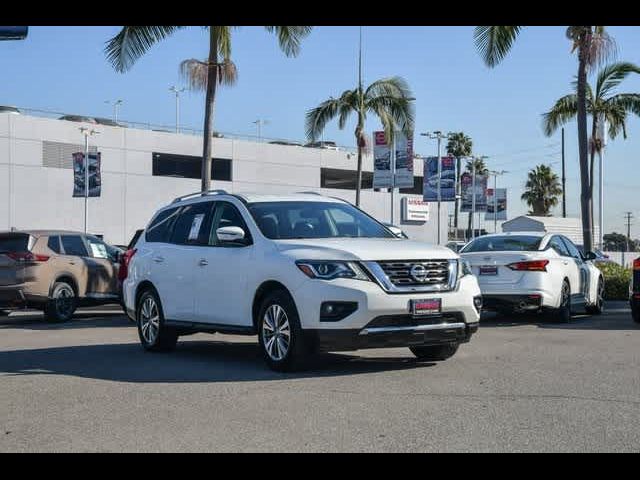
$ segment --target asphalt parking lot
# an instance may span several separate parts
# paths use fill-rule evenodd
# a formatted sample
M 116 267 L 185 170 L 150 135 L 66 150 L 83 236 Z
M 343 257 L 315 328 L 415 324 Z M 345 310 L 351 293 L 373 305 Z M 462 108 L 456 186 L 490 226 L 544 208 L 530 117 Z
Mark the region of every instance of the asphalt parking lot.
M 145 353 L 139 345 L 134 325 L 118 312 L 86 311 L 69 324 L 46 325 L 40 316 L 23 312 L 0 319 L 0 451 L 433 451 L 640 451 L 640 327 L 633 322 L 625 302 L 609 303 L 607 313 L 600 317 L 578 316 L 568 325 L 553 324 L 543 319 L 486 318 L 478 334 L 451 359 L 440 363 L 417 363 L 407 349 L 366 350 L 347 354 L 325 354 L 314 360 L 309 371 L 293 374 L 272 373 L 262 362 L 255 338 L 200 334 L 182 338 L 175 352 L 168 354 Z

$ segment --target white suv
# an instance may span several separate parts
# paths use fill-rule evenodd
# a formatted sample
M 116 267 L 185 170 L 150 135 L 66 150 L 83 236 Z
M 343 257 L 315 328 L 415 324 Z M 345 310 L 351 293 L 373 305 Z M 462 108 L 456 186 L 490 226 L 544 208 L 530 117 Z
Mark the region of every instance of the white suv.
M 481 300 L 479 286 L 468 265 L 449 249 L 398 238 L 379 222 L 347 202 L 315 194 L 271 195 L 227 194 L 221 190 L 179 197 L 156 214 L 132 250 L 123 287 L 123 296 L 127 314 L 137 322 L 140 340 L 145 349 L 154 351 L 169 350 L 175 347 L 178 336 L 196 332 L 212 332 L 257 335 L 267 365 L 276 370 L 292 370 L 307 354 L 317 351 L 348 351 L 372 347 L 408 347 L 419 359 L 442 360 L 454 355 L 460 343 L 467 342 L 478 327 Z

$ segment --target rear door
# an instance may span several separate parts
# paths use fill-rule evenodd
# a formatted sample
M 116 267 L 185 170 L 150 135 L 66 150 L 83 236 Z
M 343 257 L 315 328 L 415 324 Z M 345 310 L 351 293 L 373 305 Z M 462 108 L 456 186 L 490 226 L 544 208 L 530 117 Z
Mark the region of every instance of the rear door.
M 571 291 L 572 299 L 575 300 L 576 295 L 581 296 L 584 287 L 582 279 L 581 270 L 568 248 L 566 242 L 563 241 L 562 237 L 558 235 L 554 235 L 550 240 L 548 246 L 554 250 L 560 257 L 561 268 L 558 269 L 558 272 L 569 280 Z
M 61 234 L 60 239 L 62 249 L 59 264 L 61 269 L 58 276 L 64 273 L 69 273 L 77 282 L 79 297 L 85 297 L 87 292 L 87 282 L 89 274 L 89 266 L 88 262 L 89 254 L 87 246 L 81 235 L 77 234 Z
M 561 236 L 562 239 L 566 246 L 570 256 L 571 260 L 578 270 L 579 283 L 573 293 L 580 293 L 585 299 L 589 299 L 589 286 L 591 281 L 589 265 L 584 260 L 577 247 L 567 237 Z
M 89 253 L 89 257 L 87 257 L 88 273 L 87 286 L 88 292 L 87 296 L 98 299 L 117 298 L 118 292 L 117 275 L 119 266 L 115 257 L 115 250 L 111 248 L 101 240 L 96 237 L 90 236 L 86 237 Z

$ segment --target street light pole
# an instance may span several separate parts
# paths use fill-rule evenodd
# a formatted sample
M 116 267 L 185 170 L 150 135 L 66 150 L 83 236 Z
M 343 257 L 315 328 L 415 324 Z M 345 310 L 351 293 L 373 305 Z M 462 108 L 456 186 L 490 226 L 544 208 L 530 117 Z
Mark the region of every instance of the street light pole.
M 119 99 L 115 101 L 106 100 L 104 103 L 113 105 L 113 121 L 117 124 L 119 106 L 123 104 L 123 100 Z
M 261 134 L 262 130 L 261 129 L 262 125 L 266 125 L 269 124 L 269 120 L 259 119 L 255 121 L 252 123 L 256 124 L 257 130 L 257 142 L 260 143 L 261 139 Z
M 176 133 L 179 133 L 179 94 L 187 89 L 184 87 L 179 89 L 174 86 L 169 87 L 169 91 L 174 92 L 175 96 L 176 103 L 175 108 L 175 118 L 176 116 L 175 125 Z
M 491 171 L 490 174 L 494 176 L 494 187 L 493 192 L 494 208 L 494 233 L 497 233 L 497 177 L 498 175 L 502 175 L 509 172 L 502 170 L 500 171 Z
M 85 182 L 84 197 L 84 233 L 87 234 L 88 232 L 88 209 L 89 187 L 89 136 L 101 133 L 87 127 L 81 127 L 80 130 L 84 137 L 85 142 L 84 147 L 84 178 Z

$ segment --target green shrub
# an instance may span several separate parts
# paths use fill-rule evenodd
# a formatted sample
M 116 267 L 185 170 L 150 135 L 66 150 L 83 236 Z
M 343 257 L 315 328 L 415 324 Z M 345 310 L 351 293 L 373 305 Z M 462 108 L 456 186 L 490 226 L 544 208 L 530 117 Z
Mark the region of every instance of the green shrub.
M 626 268 L 615 263 L 599 263 L 598 267 L 603 274 L 605 286 L 604 296 L 606 300 L 627 300 L 629 293 L 629 283 L 631 279 L 631 269 Z

